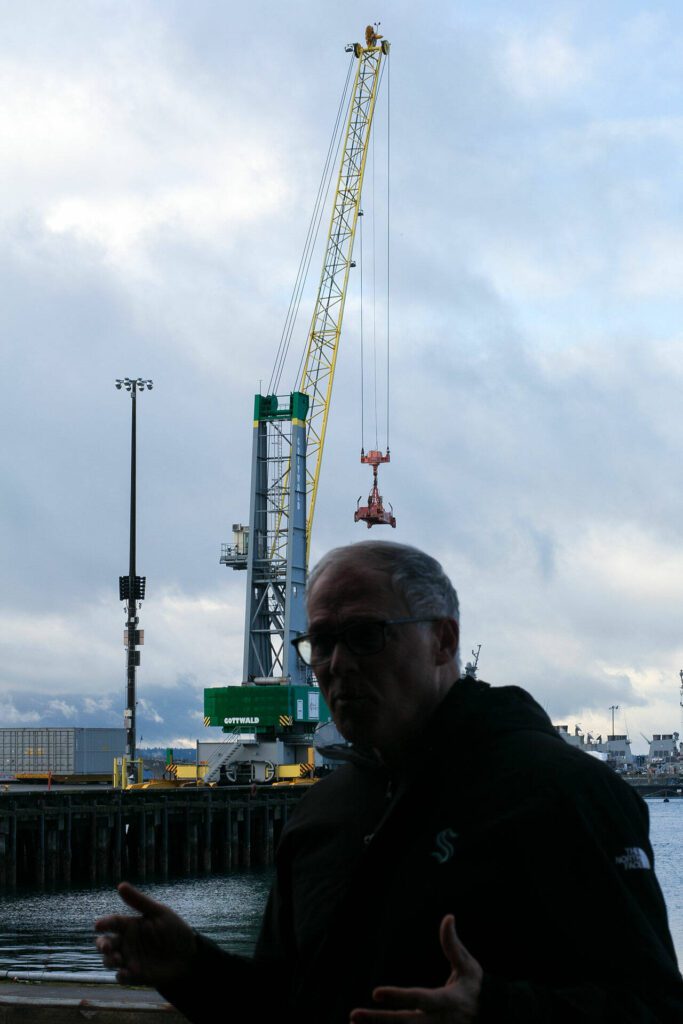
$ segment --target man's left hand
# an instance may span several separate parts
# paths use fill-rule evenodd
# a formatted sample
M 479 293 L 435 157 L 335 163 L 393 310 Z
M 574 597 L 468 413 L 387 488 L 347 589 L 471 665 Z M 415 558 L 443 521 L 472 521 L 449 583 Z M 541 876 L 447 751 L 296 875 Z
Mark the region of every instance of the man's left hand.
M 483 969 L 457 937 L 453 915 L 448 915 L 441 921 L 440 938 L 443 951 L 452 968 L 450 976 L 443 987 L 434 989 L 386 987 L 375 988 L 372 998 L 389 1009 L 354 1009 L 350 1017 L 350 1024 L 374 1024 L 419 1021 L 425 1024 L 470 1024 L 477 1019 L 483 974 Z

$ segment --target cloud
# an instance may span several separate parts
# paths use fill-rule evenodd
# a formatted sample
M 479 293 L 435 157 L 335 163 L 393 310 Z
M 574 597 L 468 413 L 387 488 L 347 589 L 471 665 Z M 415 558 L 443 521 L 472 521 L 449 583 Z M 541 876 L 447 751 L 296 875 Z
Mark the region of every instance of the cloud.
M 74 718 L 78 714 L 78 710 L 76 706 L 72 704 L 68 704 L 65 700 L 53 699 L 47 704 L 47 713 L 60 715 L 68 719 Z
M 585 83 L 591 72 L 591 62 L 585 51 L 580 50 L 567 36 L 553 30 L 543 30 L 537 34 L 527 30 L 513 32 L 508 38 L 504 47 L 502 75 L 505 82 L 521 99 L 547 103 L 574 91 Z
M 112 707 L 112 699 L 108 697 L 103 697 L 96 699 L 89 697 L 85 697 L 82 702 L 82 708 L 85 713 L 94 715 L 104 711 L 109 711 Z
M 139 712 L 140 719 L 148 719 L 157 724 L 162 724 L 164 721 L 163 717 L 158 713 L 148 700 L 138 697 L 137 701 L 137 705 Z
M 15 705 L 12 700 L 5 697 L 0 702 L 0 718 L 7 726 L 27 726 L 39 722 L 41 716 L 35 711 L 20 711 Z
M 668 296 L 679 296 L 683 285 L 683 230 L 677 228 L 672 230 L 667 224 L 653 225 L 643 232 L 626 247 L 622 255 L 616 285 L 622 294 L 647 297 Z
M 177 737 L 172 737 L 162 745 L 175 749 L 188 750 L 195 749 L 195 744 L 182 735 Z

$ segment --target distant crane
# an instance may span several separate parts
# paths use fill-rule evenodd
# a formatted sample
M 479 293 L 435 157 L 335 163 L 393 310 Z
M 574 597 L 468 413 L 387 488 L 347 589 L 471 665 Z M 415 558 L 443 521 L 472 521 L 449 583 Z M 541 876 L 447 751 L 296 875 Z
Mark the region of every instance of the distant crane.
M 381 74 L 391 46 L 378 32 L 379 22 L 365 30 L 366 46 L 356 42 L 345 47 L 352 56 L 314 212 L 267 394 L 254 397 L 250 514 L 249 525 L 233 524 L 233 545 L 222 544 L 221 563 L 247 573 L 247 583 L 242 686 L 205 689 L 205 725 L 221 725 L 226 732 L 249 724 L 262 739 L 293 744 L 299 760 L 315 725 L 330 717 L 308 667 L 299 659 L 290 641 L 306 629 L 305 591 L 313 521 L 350 272 L 370 137 Z M 283 396 L 277 393 L 320 220 L 337 147 L 341 143 L 341 156 L 319 286 L 300 370 L 299 389 Z M 347 107 L 346 98 L 354 61 L 356 67 Z
M 476 678 L 479 658 L 482 645 L 481 643 L 477 645 L 476 650 L 472 649 L 471 653 L 475 660 L 466 664 L 464 672 L 466 676 Z

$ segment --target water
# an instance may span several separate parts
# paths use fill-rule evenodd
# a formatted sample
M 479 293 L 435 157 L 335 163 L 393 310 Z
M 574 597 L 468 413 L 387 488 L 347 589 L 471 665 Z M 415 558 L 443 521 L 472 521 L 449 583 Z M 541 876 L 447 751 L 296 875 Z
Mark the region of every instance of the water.
M 102 888 L 56 889 L 46 892 L 20 892 L 0 899 L 0 970 L 103 971 L 101 961 L 93 945 L 93 918 L 122 911 L 122 904 L 113 887 Z M 272 877 L 272 869 L 239 872 L 229 875 L 145 885 L 145 890 L 154 898 L 170 905 L 199 930 L 232 952 L 247 954 L 252 952 Z M 683 879 L 679 868 L 681 837 L 683 833 L 683 799 L 672 799 L 668 804 L 657 798 L 648 801 L 651 819 L 651 835 L 655 852 L 657 873 L 668 906 L 670 925 L 679 961 L 683 966 Z
M 18 892 L 1 900 L 0 937 L 0 970 L 38 970 L 104 973 L 100 956 L 94 948 L 93 922 L 95 918 L 126 910 L 113 886 L 73 889 L 56 889 L 45 892 Z M 253 949 L 272 878 L 272 869 L 237 872 L 228 876 L 181 880 L 163 884 L 146 884 L 143 890 L 155 899 L 170 905 L 194 927 L 232 952 L 250 954 Z
M 669 918 L 669 924 L 680 967 L 683 971 L 683 874 L 681 870 L 681 838 L 683 834 L 683 799 L 675 798 L 666 803 L 661 799 L 647 799 L 650 816 L 650 833 L 655 855 L 655 867 L 658 879 L 666 901 Z

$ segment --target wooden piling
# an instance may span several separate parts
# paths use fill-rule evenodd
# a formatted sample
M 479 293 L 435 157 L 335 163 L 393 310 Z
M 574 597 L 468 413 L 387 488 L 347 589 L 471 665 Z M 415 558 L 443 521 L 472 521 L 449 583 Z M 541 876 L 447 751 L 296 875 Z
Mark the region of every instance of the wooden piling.
M 58 857 L 57 842 L 58 836 L 57 827 L 57 822 L 53 820 L 47 823 L 46 834 L 46 880 L 48 884 L 54 884 L 57 878 L 58 868 Z
M 152 813 L 147 816 L 145 839 L 145 849 L 146 869 L 149 876 L 154 876 L 156 868 L 156 813 Z
M 102 882 L 109 878 L 109 857 L 110 837 L 112 829 L 112 817 L 108 816 L 100 820 L 97 826 L 97 847 L 96 870 L 97 881 Z
M 43 801 L 42 806 L 42 812 L 38 820 L 38 840 L 36 854 L 36 881 L 39 886 L 44 886 L 45 882 L 45 805 Z
M 67 884 L 71 882 L 72 866 L 72 823 L 71 802 L 69 797 L 66 806 L 65 814 L 63 816 L 63 829 L 60 856 L 61 861 L 59 874 L 61 881 Z
M 274 861 L 274 817 L 273 810 L 268 802 L 265 807 L 266 825 L 266 864 L 271 865 Z
M 245 825 L 243 851 L 243 857 L 242 862 L 244 867 L 249 868 L 252 863 L 252 807 L 250 801 L 245 808 Z
M 230 871 L 232 867 L 232 835 L 233 821 L 231 807 L 228 803 L 225 809 L 225 822 L 223 846 L 223 851 L 222 868 L 226 871 Z
M 10 815 L 10 833 L 9 856 L 9 862 L 7 875 L 8 887 L 15 888 L 17 884 L 17 817 L 16 810 L 13 809 Z
M 169 815 L 168 804 L 165 800 L 162 811 L 161 820 L 161 847 L 160 870 L 162 879 L 167 880 L 169 876 Z
M 212 867 L 212 806 L 210 793 L 208 793 L 204 802 L 204 844 L 202 854 L 202 869 L 204 873 L 211 873 Z
M 114 832 L 112 848 L 112 871 L 114 883 L 118 883 L 122 878 L 123 826 L 121 807 L 120 794 L 118 794 L 119 798 L 117 802 L 114 818 Z
M 233 870 L 243 865 L 242 864 L 240 854 L 241 849 L 240 842 L 240 833 L 243 832 L 244 811 L 242 807 L 238 806 L 235 813 L 233 822 L 232 841 L 231 866 Z
M 88 853 L 88 879 L 91 884 L 96 884 L 97 880 L 97 806 L 95 805 L 90 814 Z
M 138 811 L 136 824 L 137 830 L 136 855 L 137 863 L 136 867 L 137 878 L 142 882 L 146 881 L 147 874 L 146 853 L 146 818 L 144 804 Z
M 190 808 L 186 803 L 184 817 L 184 826 L 182 842 L 182 868 L 184 876 L 189 876 L 191 872 L 190 828 Z
M 198 839 L 198 826 L 196 820 L 191 817 L 189 822 L 188 837 L 189 859 L 190 867 L 189 874 L 194 875 L 198 874 L 198 848 L 199 844 Z

